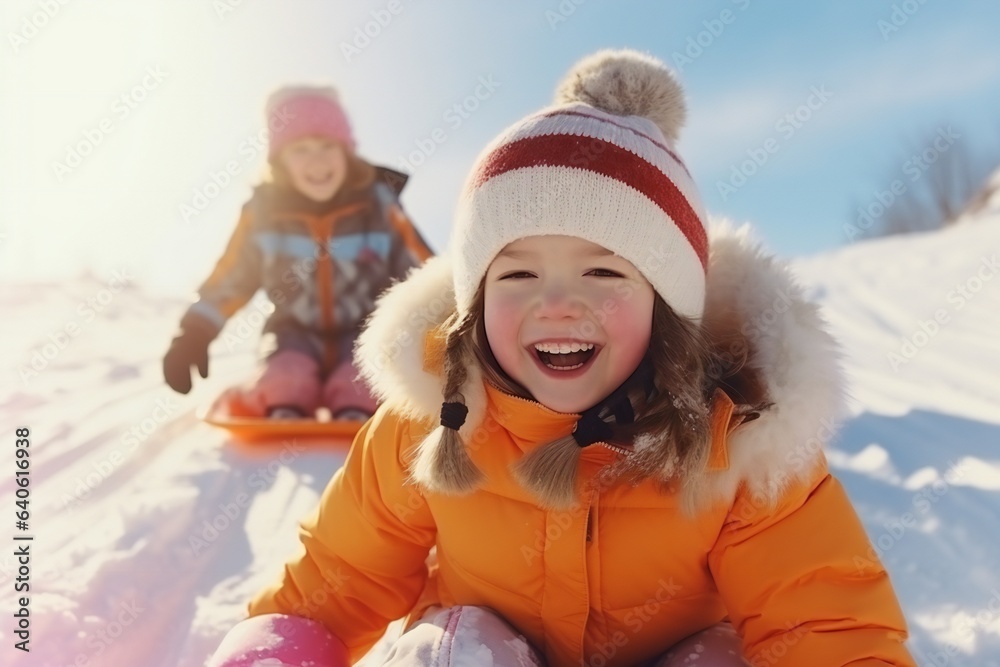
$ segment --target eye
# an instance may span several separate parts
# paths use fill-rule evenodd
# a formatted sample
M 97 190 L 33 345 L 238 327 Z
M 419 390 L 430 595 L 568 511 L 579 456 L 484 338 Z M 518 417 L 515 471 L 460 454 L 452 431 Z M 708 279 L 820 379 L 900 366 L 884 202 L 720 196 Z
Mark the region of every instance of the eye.
M 509 278 L 535 277 L 531 273 L 524 271 L 516 271 L 502 276 L 497 280 L 505 280 Z
M 587 274 L 590 275 L 595 275 L 598 277 L 623 277 L 620 273 L 608 269 L 598 268 L 599 269 L 594 269 Z

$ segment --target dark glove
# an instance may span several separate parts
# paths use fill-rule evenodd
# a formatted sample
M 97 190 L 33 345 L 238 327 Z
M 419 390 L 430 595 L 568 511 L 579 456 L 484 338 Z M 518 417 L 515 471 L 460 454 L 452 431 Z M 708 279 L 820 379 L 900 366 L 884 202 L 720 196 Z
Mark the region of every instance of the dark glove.
M 192 387 L 191 374 L 191 367 L 196 366 L 202 378 L 208 378 L 208 346 L 218 332 L 215 326 L 203 317 L 190 312 L 182 319 L 179 333 L 174 337 L 163 361 L 163 371 L 166 382 L 174 390 L 183 394 L 188 393 Z

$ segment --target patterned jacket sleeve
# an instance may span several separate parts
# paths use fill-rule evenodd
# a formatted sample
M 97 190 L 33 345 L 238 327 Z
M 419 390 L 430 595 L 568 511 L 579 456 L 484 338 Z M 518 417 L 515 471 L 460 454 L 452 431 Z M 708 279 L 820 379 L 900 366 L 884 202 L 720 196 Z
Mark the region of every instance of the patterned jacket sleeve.
M 411 442 L 409 423 L 383 406 L 358 433 L 343 468 L 334 476 L 322 497 L 316 513 L 301 524 L 299 553 L 286 565 L 282 576 L 274 585 L 260 593 L 249 605 L 250 616 L 277 612 L 316 619 L 347 645 L 353 662 L 363 656 L 384 632 L 389 622 L 410 612 L 422 591 L 428 575 L 426 559 L 436 537 L 436 529 L 422 494 L 410 483 L 402 455 Z
M 403 280 L 411 269 L 421 265 L 434 254 L 409 218 L 398 203 L 393 203 L 389 205 L 387 213 L 394 231 L 392 246 L 390 252 L 390 264 L 389 269 L 391 277 L 396 280 Z
M 229 318 L 249 301 L 262 285 L 262 252 L 253 239 L 252 228 L 253 220 L 252 202 L 244 206 L 236 228 L 224 252 L 210 275 L 198 290 L 199 299 L 189 308 L 188 313 L 195 314 L 212 323 L 218 332 Z
M 807 480 L 791 486 L 776 508 L 763 506 L 743 491 L 736 499 L 722 532 L 710 554 L 709 565 L 734 625 L 743 639 L 744 652 L 753 665 L 831 667 L 848 665 L 917 667 L 903 643 L 907 635 L 905 621 L 883 565 L 871 557 L 870 542 L 840 483 L 830 475 L 824 461 Z

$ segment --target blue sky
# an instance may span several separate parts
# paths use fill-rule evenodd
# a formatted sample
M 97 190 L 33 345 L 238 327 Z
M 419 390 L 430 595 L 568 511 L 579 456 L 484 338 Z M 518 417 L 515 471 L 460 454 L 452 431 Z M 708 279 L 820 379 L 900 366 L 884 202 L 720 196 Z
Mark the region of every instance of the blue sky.
M 14 0 L 0 7 L 0 188 L 0 273 L 5 279 L 58 278 L 87 269 L 101 276 L 126 267 L 139 281 L 182 296 L 198 285 L 222 250 L 264 161 L 257 147 L 264 99 L 273 88 L 289 82 L 332 82 L 340 88 L 366 158 L 414 172 L 403 201 L 435 248 L 445 248 L 452 210 L 466 172 L 482 147 L 510 123 L 550 102 L 554 86 L 577 59 L 599 48 L 626 46 L 650 52 L 678 68 L 689 98 L 689 121 L 679 144 L 712 213 L 752 223 L 768 247 L 785 257 L 816 253 L 850 242 L 844 232 L 859 204 L 866 204 L 904 172 L 906 161 L 934 133 L 950 127 L 957 146 L 1000 162 L 1000 4 L 930 0 L 806 3 L 746 0 L 687 3 L 604 2 L 597 0 L 482 2 L 408 0 L 338 3 L 315 0 L 205 0 L 177 2 Z M 735 190 L 719 189 L 751 155 L 768 158 Z M 214 195 L 196 216 L 183 216 L 183 207 L 207 192 Z M 477 92 L 483 97 L 460 117 L 452 107 Z M 82 145 L 88 152 L 75 167 L 64 167 L 72 150 Z M 232 161 L 240 171 L 228 179 L 218 174 Z M 442 143 L 430 139 L 436 127 L 445 131 Z

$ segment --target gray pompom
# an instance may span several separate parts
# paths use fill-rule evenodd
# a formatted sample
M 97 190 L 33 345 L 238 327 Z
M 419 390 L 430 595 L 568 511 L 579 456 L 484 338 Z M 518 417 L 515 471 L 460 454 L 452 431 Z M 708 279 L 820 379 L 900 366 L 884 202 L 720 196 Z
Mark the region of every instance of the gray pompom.
M 576 63 L 557 88 L 555 102 L 559 104 L 582 102 L 616 115 L 634 115 L 647 118 L 657 125 L 666 137 L 675 141 L 686 118 L 686 106 L 683 90 L 673 73 L 663 62 L 649 55 L 632 50 L 612 50 L 608 49 L 592 54 Z

